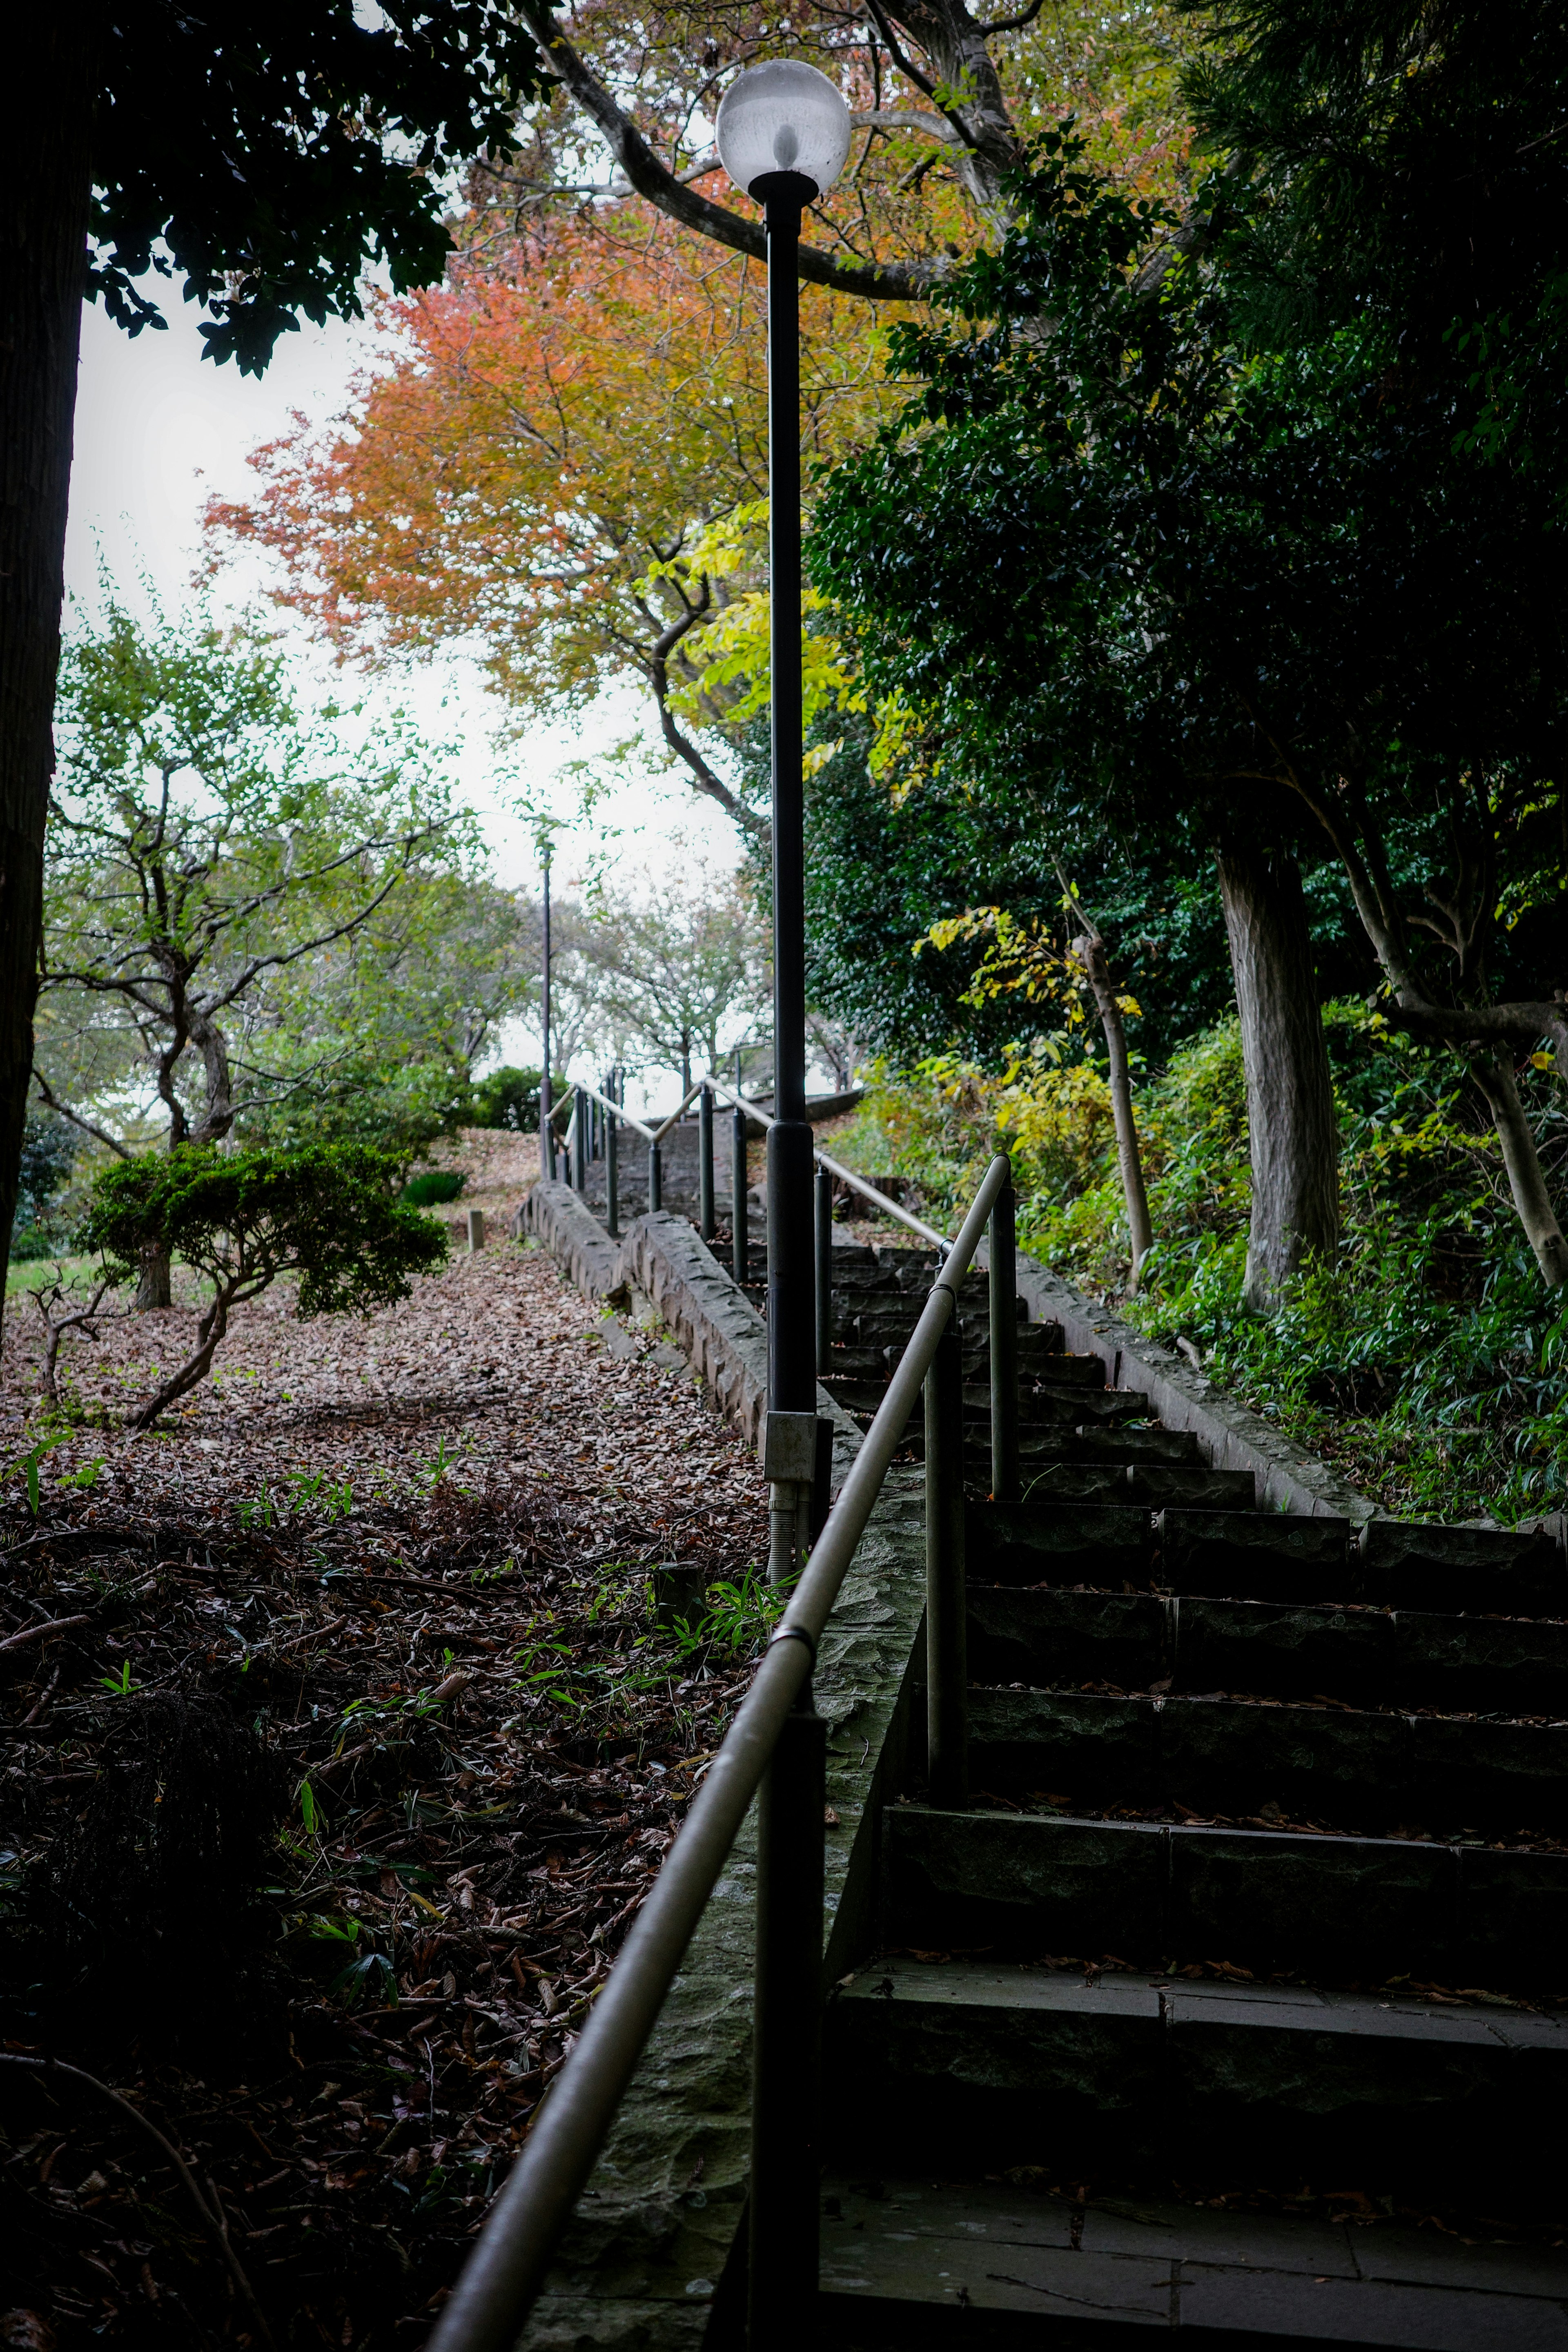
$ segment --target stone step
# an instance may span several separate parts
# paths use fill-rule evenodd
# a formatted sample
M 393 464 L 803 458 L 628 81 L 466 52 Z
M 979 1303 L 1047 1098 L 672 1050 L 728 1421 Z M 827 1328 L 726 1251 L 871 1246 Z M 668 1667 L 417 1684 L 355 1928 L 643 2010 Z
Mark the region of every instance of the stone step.
M 878 1411 L 890 1385 L 880 1358 L 873 1360 L 874 1370 L 841 1370 L 836 1360 L 831 1370 L 819 1375 L 820 1382 L 850 1411 L 867 1412 Z M 1043 1430 L 1060 1425 L 1053 1400 L 1048 1400 L 1044 1411 L 1038 1408 L 1031 1397 L 1020 1398 L 1020 1425 L 1027 1426 L 1032 1422 Z M 966 1422 L 989 1421 L 989 1390 L 977 1385 L 965 1387 L 964 1406 Z M 917 1395 L 912 1412 L 912 1425 L 918 1426 L 923 1419 L 923 1396 Z M 842 1352 L 835 1349 L 835 1359 Z
M 971 1787 L 1024 1801 L 1046 1790 L 1075 1813 L 1121 1807 L 1168 1815 L 1182 1811 L 1246 1821 L 1271 1806 L 1285 1821 L 1387 1838 L 1393 1833 L 1491 1837 L 1525 1832 L 1552 1839 L 1568 1829 L 1568 1726 L 1480 1723 L 1466 1718 L 1186 1696 L 1119 1697 L 1092 1692 L 981 1689 L 969 1693 Z
M 969 1673 L 977 1682 L 1063 1686 L 1100 1681 L 1136 1692 L 1168 1678 L 1173 1691 L 1241 1693 L 1289 1699 L 1320 1694 L 1354 1704 L 1568 1717 L 1568 1623 L 1380 1611 L 1367 1606 L 1312 1606 L 986 1585 L 977 1581 L 971 1548 L 968 1614 Z
M 824 2020 L 824 2070 L 837 2161 L 859 2168 L 906 2163 L 914 2135 L 936 2139 L 946 2171 L 1040 2166 L 1048 2178 L 1176 2178 L 1210 2194 L 1267 2185 L 1291 2195 L 1303 2183 L 1354 2182 L 1370 2202 L 1552 2214 L 1568 2201 L 1568 2156 L 1553 2120 L 1568 2086 L 1568 2021 L 1521 2009 L 1438 2004 L 1420 1998 L 956 1959 L 941 1963 L 899 1956 L 869 1961 L 836 1993 Z
M 1492 1530 L 1448 1529 L 1421 1523 L 1374 1522 L 1360 1530 L 1353 1546 L 1349 1522 L 1330 1517 L 1291 1517 L 1271 1513 L 1210 1513 L 1166 1509 L 1156 1525 L 1159 1581 L 1176 1591 L 1214 1597 L 1300 1602 L 1350 1601 L 1441 1613 L 1472 1611 L 1488 1614 L 1568 1618 L 1568 1572 L 1562 1549 L 1546 1538 Z
M 970 1580 L 1017 1585 L 1149 1585 L 1153 1554 L 1153 1519 L 1147 1509 L 1133 1505 L 1037 1504 L 969 1503 L 966 1508 L 966 1567 Z
M 1351 1523 L 1340 1517 L 1290 1517 L 1275 1512 L 1209 1512 L 1176 1508 L 1165 1510 L 1158 1518 L 1159 1581 L 1176 1591 L 1213 1597 L 1294 1601 L 1341 1601 L 1358 1596 L 1359 1578 L 1352 1575 L 1348 1554 Z
M 1257 1480 L 1253 1473 L 1214 1470 L 1198 1465 L 1173 1465 L 1132 1463 L 1123 1466 L 1080 1464 L 1049 1467 L 1030 1480 L 1023 1502 L 1034 1507 L 1061 1503 L 1132 1504 L 1150 1510 L 1172 1506 L 1203 1510 L 1257 1510 Z
M 915 2347 L 1049 2347 L 1070 2352 L 1165 2330 L 1187 2333 L 1194 2345 L 1253 2352 L 1275 2346 L 1400 2347 L 1403 2352 L 1568 2352 L 1568 2255 L 1561 2249 L 1475 2243 L 1405 2224 L 1325 2219 L 1207 2210 L 1157 2197 L 1110 2190 L 1049 2196 L 1001 2180 L 841 2173 L 835 2167 L 823 2183 L 820 2305 L 812 2340 L 833 2352 L 915 2352 Z
M 1151 1417 L 1148 1401 L 1141 1393 L 1072 1388 L 1059 1391 L 1039 1386 L 1022 1392 L 1019 1402 L 1019 1435 L 1089 1424 L 1114 1428 Z M 850 1412 L 868 1416 L 879 1410 L 886 1392 L 887 1381 L 834 1371 L 821 1375 L 821 1385 Z M 989 1390 L 975 1387 L 964 1391 L 964 1411 L 967 1423 L 989 1423 Z M 907 1424 L 914 1430 L 923 1426 L 923 1401 L 917 1396 Z
M 912 1301 L 908 1311 L 897 1315 L 879 1308 L 870 1311 L 855 1301 L 844 1302 L 835 1297 L 833 1314 L 833 1338 L 849 1345 L 903 1346 L 919 1320 L 920 1301 Z M 1041 1357 L 1063 1354 L 1063 1332 L 1060 1324 L 1020 1322 L 1016 1334 L 1018 1360 L 1020 1366 L 1035 1363 Z M 965 1318 L 959 1325 L 965 1365 L 988 1363 L 989 1345 L 988 1324 Z
M 1362 1528 L 1356 1546 L 1364 1596 L 1386 1605 L 1437 1611 L 1480 1610 L 1501 1615 L 1526 1614 L 1568 1617 L 1568 1563 L 1560 1546 L 1541 1534 L 1517 1534 L 1499 1528 L 1474 1528 L 1376 1518 Z
M 832 1369 L 844 1374 L 887 1380 L 903 1357 L 914 1325 L 910 1326 L 896 1347 L 862 1342 L 853 1326 L 835 1335 L 832 1345 Z M 1078 1386 L 1075 1375 L 1058 1381 L 1047 1367 L 1075 1360 L 1026 1349 L 1020 1351 L 1019 1372 L 1021 1391 L 1027 1394 L 1032 1381 L 1044 1377 L 1053 1386 Z M 966 1384 L 988 1391 L 989 1375 L 988 1350 L 965 1350 L 960 1360 Z M 1103 1381 L 1083 1383 L 1092 1387 L 1103 1385 Z M 1032 1327 L 1044 1332 L 1047 1327 Z
M 1220 1962 L 1304 1981 L 1375 1987 L 1399 1976 L 1451 1988 L 1479 1987 L 1492 1992 L 1568 1990 L 1568 1853 L 1266 1831 L 933 1810 L 901 1801 L 883 1816 L 887 1898 L 885 1944 L 1014 1957 L 1109 1953 L 1139 1966 Z

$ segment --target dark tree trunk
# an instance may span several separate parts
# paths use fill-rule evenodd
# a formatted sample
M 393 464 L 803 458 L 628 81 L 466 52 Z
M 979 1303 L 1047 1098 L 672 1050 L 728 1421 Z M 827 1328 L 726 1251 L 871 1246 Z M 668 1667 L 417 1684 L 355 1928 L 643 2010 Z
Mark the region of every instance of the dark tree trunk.
M 1240 1020 L 1247 1083 L 1252 1200 L 1246 1284 L 1247 1305 L 1256 1313 L 1270 1312 L 1281 1284 L 1309 1251 L 1333 1252 L 1339 1234 L 1339 1137 L 1300 874 L 1293 856 L 1232 848 L 1218 856 L 1219 877 Z
M 134 1302 L 137 1311 L 155 1311 L 172 1306 L 172 1263 L 168 1251 L 152 1245 L 141 1253 L 139 1263 L 139 1280 Z
M 52 719 L 59 646 L 63 570 L 89 187 L 96 10 L 24 10 L 7 37 L 7 79 L 14 94 L 0 150 L 0 1254 L 8 1252 L 31 1068 L 42 905 L 43 840 L 53 759 Z

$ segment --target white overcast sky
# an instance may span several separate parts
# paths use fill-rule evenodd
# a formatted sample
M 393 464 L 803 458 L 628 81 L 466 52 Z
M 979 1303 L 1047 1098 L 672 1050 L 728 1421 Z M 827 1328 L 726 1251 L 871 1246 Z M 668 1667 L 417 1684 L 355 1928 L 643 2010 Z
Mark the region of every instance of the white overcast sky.
M 66 567 L 67 593 L 79 615 L 97 607 L 101 569 L 133 608 L 144 604 L 139 583 L 147 581 L 166 611 L 177 613 L 190 597 L 193 572 L 202 553 L 201 512 L 209 495 L 242 496 L 251 484 L 248 452 L 285 429 L 294 409 L 319 421 L 343 408 L 353 374 L 375 349 L 370 326 L 336 320 L 281 337 L 268 372 L 258 380 L 204 360 L 196 314 L 172 298 L 168 330 L 128 337 L 95 304 L 85 305 Z M 507 804 L 519 787 L 566 818 L 578 805 L 569 766 L 629 738 L 644 724 L 641 697 L 631 688 L 588 709 L 580 727 L 538 725 L 520 746 L 492 743 L 498 710 L 473 661 L 455 656 L 382 676 L 373 691 L 412 709 L 431 739 L 460 743 L 462 795 L 482 819 L 499 881 L 515 887 L 538 882 L 531 833 Z M 695 849 L 718 869 L 739 863 L 734 833 L 718 811 L 651 759 L 629 763 L 612 801 L 600 803 L 601 835 L 569 830 L 558 841 L 556 877 L 569 886 L 591 856 L 622 880 L 681 869 Z M 264 592 L 268 574 L 256 561 L 233 573 L 235 601 Z M 507 1059 L 538 1059 L 539 1041 L 520 1024 L 503 1042 Z M 301 634 L 301 658 L 341 692 L 329 661 Z
M 208 495 L 241 496 L 250 484 L 247 453 L 285 428 L 294 409 L 320 420 L 342 409 L 354 371 L 374 349 L 370 327 L 340 321 L 283 336 L 267 374 L 258 380 L 203 360 L 196 312 L 172 297 L 169 330 L 128 337 L 95 304 L 85 305 L 66 570 L 68 595 L 90 613 L 97 602 L 100 563 L 133 606 L 143 577 L 170 613 L 186 604 L 201 548 L 200 515 Z M 406 704 L 434 740 L 460 741 L 463 794 L 484 821 L 498 879 L 515 887 L 537 878 L 530 834 L 507 804 L 521 780 L 532 796 L 568 816 L 577 803 L 567 766 L 629 737 L 643 721 L 640 697 L 630 688 L 591 708 L 580 729 L 540 726 L 500 760 L 491 746 L 497 711 L 473 662 L 458 657 L 382 677 L 374 692 Z M 738 863 L 733 832 L 720 814 L 653 761 L 633 763 L 601 818 L 616 837 L 597 844 L 581 833 L 562 836 L 556 872 L 566 882 L 596 850 L 625 876 L 656 874 L 684 865 L 695 846 L 724 868 Z M 266 585 L 266 572 L 253 565 L 235 578 L 236 597 Z M 327 682 L 334 673 L 306 640 L 301 650 Z M 522 1034 L 507 1049 L 526 1050 Z

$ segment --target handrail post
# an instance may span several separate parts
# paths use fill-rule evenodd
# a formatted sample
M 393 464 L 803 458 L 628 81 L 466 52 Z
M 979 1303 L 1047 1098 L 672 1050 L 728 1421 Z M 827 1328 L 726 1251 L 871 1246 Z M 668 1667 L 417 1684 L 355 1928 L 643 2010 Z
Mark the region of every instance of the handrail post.
M 1010 1176 L 998 1193 L 989 1219 L 989 1346 L 992 1497 L 997 1502 L 1017 1502 L 1020 1494 L 1019 1463 L 1015 1208 L 1014 1191 Z
M 925 1499 L 928 1790 L 932 1805 L 961 1807 L 967 1798 L 967 1618 L 963 1474 L 963 1408 L 962 1352 L 955 1307 L 936 1348 L 924 1387 Z
M 618 1165 L 618 1121 L 612 1113 L 606 1112 L 604 1118 L 604 1148 L 606 1199 L 606 1230 L 612 1239 L 619 1238 Z
M 661 1146 L 655 1140 L 648 1146 L 648 1208 L 650 1213 L 662 1209 L 662 1160 Z
M 732 1238 L 732 1274 L 737 1286 L 744 1286 L 748 1277 L 748 1176 L 747 1114 L 738 1105 L 733 1110 L 731 1143 Z
M 698 1122 L 698 1178 L 699 1207 L 698 1228 L 701 1239 L 706 1243 L 713 1242 L 715 1229 L 713 1108 L 714 1097 L 710 1087 L 705 1084 L 697 1098 Z
M 588 1156 L 587 1149 L 588 1107 L 586 1095 L 580 1086 L 574 1089 L 574 1115 L 572 1146 L 572 1180 L 574 1188 L 580 1196 L 586 1192 Z
M 831 1262 L 832 1176 L 825 1170 L 818 1168 L 814 1179 L 815 1303 L 816 1365 L 819 1378 L 831 1370 L 832 1307 Z
M 761 1787 L 758 1809 L 750 2178 L 748 2199 L 748 2352 L 795 2352 L 810 2342 L 818 2282 L 820 2224 L 820 2065 L 823 1906 L 826 1722 L 815 1713 L 810 1681 L 785 1722 Z

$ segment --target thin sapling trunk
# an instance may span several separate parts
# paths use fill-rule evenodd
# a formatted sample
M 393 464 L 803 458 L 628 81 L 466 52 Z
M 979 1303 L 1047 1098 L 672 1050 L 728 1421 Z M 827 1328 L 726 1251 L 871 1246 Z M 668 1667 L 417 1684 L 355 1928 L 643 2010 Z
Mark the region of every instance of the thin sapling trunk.
M 1072 941 L 1072 953 L 1084 971 L 1095 1000 L 1106 1044 L 1110 1087 L 1120 1172 L 1128 1218 L 1132 1259 L 1129 1292 L 1137 1290 L 1141 1264 L 1153 1242 L 1153 1231 L 1134 1109 L 1128 1055 L 1121 1007 L 1109 973 L 1103 940 L 1097 930 L 1086 932 Z
M 1281 1286 L 1309 1252 L 1333 1253 L 1339 1237 L 1339 1133 L 1299 869 L 1293 856 L 1231 847 L 1218 855 L 1219 878 L 1240 1021 L 1247 1089 L 1252 1198 L 1245 1289 L 1246 1304 L 1254 1314 L 1269 1314 L 1276 1307 Z
M 1119 1167 L 1128 1220 L 1132 1260 L 1129 1292 L 1137 1290 L 1142 1262 L 1153 1243 L 1153 1230 L 1133 1101 L 1129 1061 L 1121 1003 L 1110 975 L 1103 935 L 1080 901 L 1059 858 L 1053 860 L 1069 907 L 1083 928 L 1081 935 L 1072 941 L 1071 952 L 1082 970 L 1095 1000 L 1107 1048 L 1110 1089 Z

